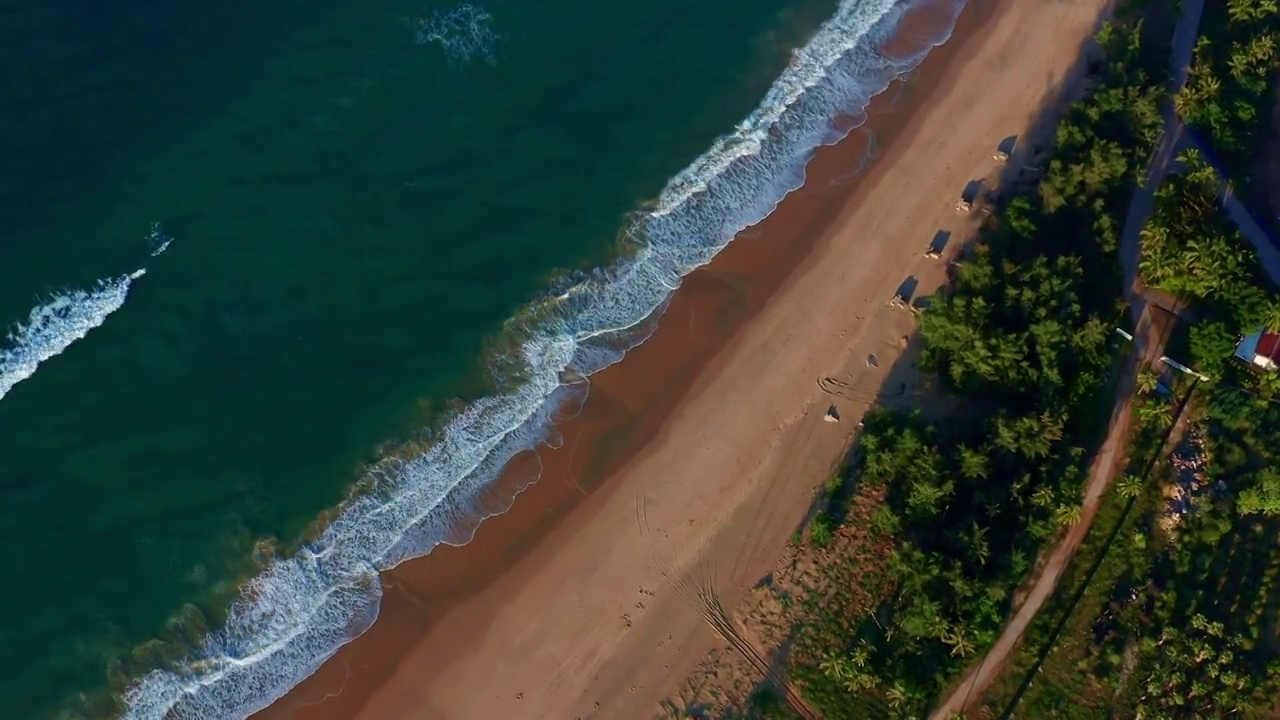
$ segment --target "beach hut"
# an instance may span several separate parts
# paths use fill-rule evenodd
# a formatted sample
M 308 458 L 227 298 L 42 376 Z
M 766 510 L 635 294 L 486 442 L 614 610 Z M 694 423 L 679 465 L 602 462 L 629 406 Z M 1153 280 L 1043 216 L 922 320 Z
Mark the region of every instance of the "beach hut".
M 1018 139 L 1018 135 L 1012 135 L 1003 139 L 997 147 L 991 158 L 1001 165 L 1005 164 L 1010 158 L 1017 144 Z
M 911 309 L 911 301 L 919 284 L 919 280 L 913 276 L 909 276 L 904 279 L 895 292 L 888 304 L 894 309 L 903 308 Z
M 932 259 L 936 259 L 940 258 L 948 243 L 951 236 L 951 232 L 946 230 L 940 230 L 935 233 L 933 238 L 928 245 L 924 254 L 926 258 Z
M 1258 369 L 1266 371 L 1274 371 L 1280 368 L 1280 334 L 1263 330 L 1247 335 L 1241 340 L 1236 349 L 1235 356 Z

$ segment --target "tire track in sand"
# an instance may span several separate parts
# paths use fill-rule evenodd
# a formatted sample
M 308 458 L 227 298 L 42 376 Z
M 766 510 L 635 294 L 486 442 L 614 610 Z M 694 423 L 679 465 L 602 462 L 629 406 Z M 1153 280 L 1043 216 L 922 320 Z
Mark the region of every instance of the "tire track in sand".
M 714 560 L 705 559 L 697 562 L 689 573 L 680 573 L 656 551 L 647 514 L 647 500 L 643 494 L 637 494 L 635 506 L 637 528 L 644 544 L 665 582 L 735 651 L 759 674 L 761 680 L 768 682 L 781 694 L 793 712 L 805 720 L 820 720 L 820 716 L 809 708 L 802 698 L 749 640 L 744 637 L 736 623 L 722 605 L 716 579 Z

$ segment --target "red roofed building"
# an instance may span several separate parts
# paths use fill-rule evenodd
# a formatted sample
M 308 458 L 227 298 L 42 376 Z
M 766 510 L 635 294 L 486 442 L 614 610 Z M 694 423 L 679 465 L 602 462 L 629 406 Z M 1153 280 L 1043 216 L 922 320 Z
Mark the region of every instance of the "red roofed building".
M 1256 367 L 1264 370 L 1273 371 L 1280 367 L 1280 334 L 1267 331 L 1260 331 L 1246 336 L 1237 347 L 1236 356 Z

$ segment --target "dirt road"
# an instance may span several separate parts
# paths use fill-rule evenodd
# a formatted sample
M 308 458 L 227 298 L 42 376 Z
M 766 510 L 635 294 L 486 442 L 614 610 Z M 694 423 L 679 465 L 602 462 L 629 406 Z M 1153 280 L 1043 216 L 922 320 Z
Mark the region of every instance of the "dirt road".
M 1115 477 L 1124 467 L 1130 427 L 1131 407 L 1138 369 L 1157 361 L 1163 350 L 1167 333 L 1163 332 L 1164 324 L 1149 321 L 1149 316 L 1144 314 L 1140 325 L 1146 333 L 1140 346 L 1145 348 L 1145 353 L 1132 352 L 1116 390 L 1115 403 L 1106 439 L 1094 459 L 1082 504 L 1081 516 L 1053 550 L 1025 600 L 986 656 L 964 679 L 956 689 L 930 716 L 930 720 L 945 720 L 965 711 L 972 702 L 979 700 L 990 683 L 999 673 L 1007 657 L 1048 598 L 1052 595 L 1062 574 L 1090 529 L 1101 505 L 1102 498 Z
M 1124 289 L 1134 323 L 1134 349 L 1116 389 L 1115 403 L 1106 439 L 1093 462 L 1082 505 L 1081 518 L 1053 550 L 1026 598 L 989 652 L 930 716 L 930 720 L 944 720 L 962 713 L 980 698 L 1001 669 L 1007 657 L 1048 598 L 1052 595 L 1063 572 L 1091 527 L 1100 507 L 1101 499 L 1123 464 L 1129 434 L 1132 398 L 1138 370 L 1159 361 L 1168 333 L 1158 330 L 1144 299 L 1138 271 L 1140 252 L 1140 231 L 1154 207 L 1154 193 L 1170 169 L 1183 135 L 1183 127 L 1170 102 L 1163 109 L 1165 129 L 1148 168 L 1147 183 L 1136 188 L 1126 219 L 1120 251 L 1124 277 Z M 1203 0 L 1182 0 L 1183 13 L 1175 30 L 1172 61 L 1171 90 L 1175 93 L 1185 84 L 1203 7 Z

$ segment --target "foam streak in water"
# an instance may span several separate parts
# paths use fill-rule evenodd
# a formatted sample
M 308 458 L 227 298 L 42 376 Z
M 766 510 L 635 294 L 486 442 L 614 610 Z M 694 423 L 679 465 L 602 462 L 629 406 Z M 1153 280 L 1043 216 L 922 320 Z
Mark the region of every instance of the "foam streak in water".
M 755 111 L 668 184 L 650 211 L 635 215 L 626 232 L 634 250 L 614 268 L 571 279 L 507 324 L 505 350 L 492 357 L 494 374 L 504 393 L 478 401 L 443 423 L 424 453 L 380 462 L 319 536 L 294 557 L 277 559 L 248 583 L 222 630 L 208 637 L 197 653 L 174 668 L 154 670 L 128 689 L 126 717 L 138 720 L 243 718 L 277 699 L 375 620 L 380 592 L 379 572 L 442 543 L 462 544 L 497 503 L 481 499 L 508 461 L 525 450 L 550 440 L 554 419 L 586 377 L 615 362 L 650 333 L 667 300 L 685 275 L 711 260 L 740 231 L 766 217 L 788 192 L 802 184 L 804 168 L 816 147 L 839 139 L 835 118 L 863 118 L 867 104 L 896 78 L 916 67 L 931 48 L 947 39 L 950 32 L 924 43 L 912 57 L 889 57 L 881 52 L 914 0 L 842 0 L 836 13 L 794 57 Z M 953 22 L 964 0 L 955 0 Z
M 500 36 L 491 28 L 492 16 L 484 10 L 466 2 L 448 11 L 437 12 L 429 17 L 413 21 L 418 44 L 438 43 L 451 62 L 467 63 L 475 59 L 481 59 L 490 64 L 495 64 L 494 47 Z
M 146 270 L 140 269 L 134 273 L 98 282 L 92 290 L 75 290 L 59 293 L 48 302 L 32 309 L 26 323 L 19 323 L 8 333 L 6 346 L 0 349 L 0 398 L 4 397 L 16 384 L 32 376 L 41 363 L 61 353 L 72 344 L 103 323 L 107 317 L 123 305 L 132 282 L 144 274 Z
M 152 224 L 150 231 L 147 238 L 150 250 L 150 257 L 157 257 L 167 250 L 173 239 L 164 232 L 160 224 L 157 222 Z
M 46 303 L 32 309 L 26 322 L 15 325 L 7 335 L 5 345 L 0 348 L 0 398 L 4 397 L 16 384 L 32 376 L 42 362 L 60 354 L 75 342 L 103 323 L 108 316 L 123 306 L 132 283 L 147 272 L 144 268 L 127 275 L 99 281 L 92 290 L 71 290 L 57 293 Z M 151 257 L 160 256 L 169 246 L 173 239 L 163 232 L 159 223 L 153 223 L 147 238 Z

